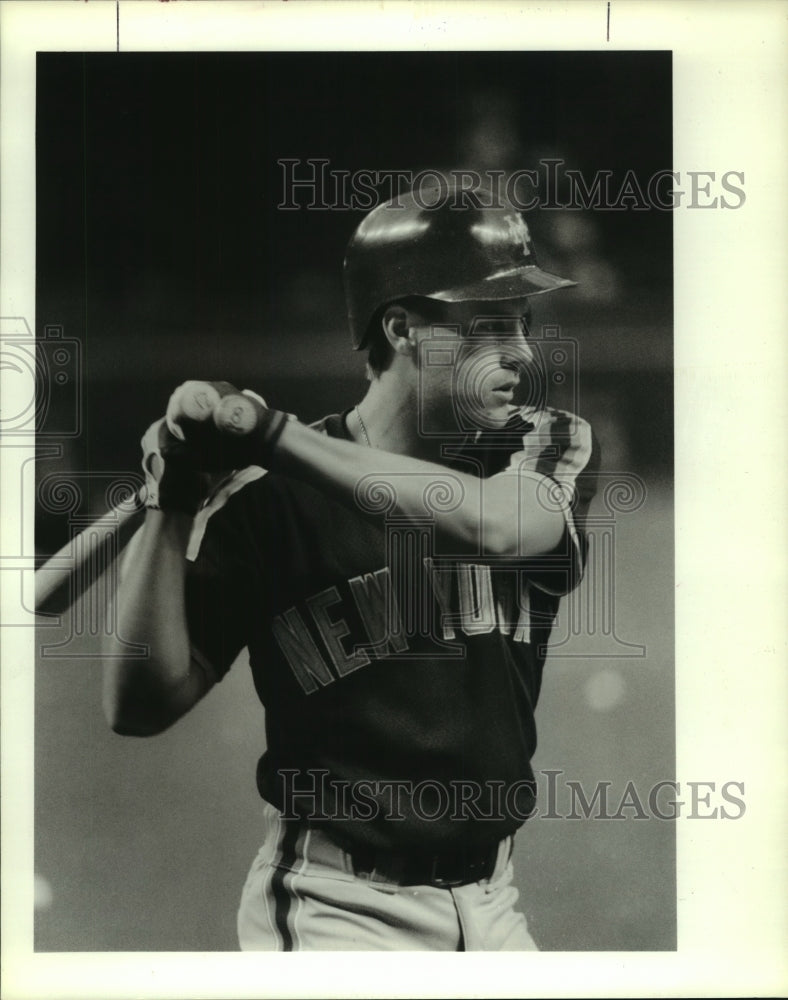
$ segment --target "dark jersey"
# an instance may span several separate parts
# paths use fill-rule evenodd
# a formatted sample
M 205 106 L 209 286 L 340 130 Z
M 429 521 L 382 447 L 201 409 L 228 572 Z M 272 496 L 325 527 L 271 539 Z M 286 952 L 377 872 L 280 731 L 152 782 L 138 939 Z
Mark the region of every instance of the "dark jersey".
M 517 829 L 535 805 L 531 760 L 537 742 L 534 719 L 548 639 L 560 598 L 580 581 L 585 557 L 584 519 L 594 490 L 598 456 L 589 425 L 576 417 L 558 410 L 520 411 L 503 432 L 483 432 L 445 451 L 445 465 L 478 477 L 536 471 L 548 477 L 546 499 L 565 511 L 566 529 L 560 546 L 547 556 L 524 560 L 460 557 L 437 547 L 430 516 L 416 522 L 381 513 L 374 516 L 332 500 L 310 486 L 283 475 L 251 467 L 233 477 L 198 516 L 189 551 L 187 610 L 195 657 L 219 680 L 242 648 L 247 645 L 256 690 L 265 708 L 266 750 L 258 763 L 257 780 L 261 795 L 288 816 L 298 815 L 330 826 L 337 838 L 382 848 L 446 849 L 494 842 Z M 330 436 L 349 438 L 344 416 L 331 416 L 315 427 Z M 373 485 L 365 506 L 387 500 Z

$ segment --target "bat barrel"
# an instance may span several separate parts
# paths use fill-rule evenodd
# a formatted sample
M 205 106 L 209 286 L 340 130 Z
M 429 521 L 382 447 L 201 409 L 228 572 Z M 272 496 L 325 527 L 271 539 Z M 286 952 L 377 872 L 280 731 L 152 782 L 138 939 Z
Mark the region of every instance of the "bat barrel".
M 100 517 L 87 528 L 73 537 L 68 543 L 35 571 L 35 611 L 40 614 L 59 614 L 65 611 L 88 590 L 111 565 L 125 547 L 139 525 L 143 516 L 141 510 L 129 509 L 128 505 L 119 505 Z

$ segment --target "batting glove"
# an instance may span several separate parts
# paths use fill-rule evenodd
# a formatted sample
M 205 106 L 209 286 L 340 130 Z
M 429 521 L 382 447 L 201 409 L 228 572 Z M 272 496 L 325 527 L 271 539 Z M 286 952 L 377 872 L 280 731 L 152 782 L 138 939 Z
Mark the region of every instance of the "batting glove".
M 162 418 L 149 427 L 141 441 L 143 453 L 142 468 L 145 475 L 145 506 L 150 509 L 185 513 L 193 517 L 212 488 L 212 480 L 199 469 L 193 453 L 171 433 L 167 426 L 166 419 Z
M 254 464 L 267 466 L 279 438 L 291 415 L 269 408 L 261 397 L 247 390 L 241 392 L 228 383 L 190 381 L 179 386 L 169 399 L 166 416 L 167 427 L 171 434 L 189 448 L 198 458 L 199 468 L 210 472 L 235 469 Z

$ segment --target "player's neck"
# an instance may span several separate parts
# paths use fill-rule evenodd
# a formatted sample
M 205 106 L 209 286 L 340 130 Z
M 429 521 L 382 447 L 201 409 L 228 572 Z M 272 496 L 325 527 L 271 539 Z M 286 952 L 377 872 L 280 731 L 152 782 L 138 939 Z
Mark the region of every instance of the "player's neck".
M 403 391 L 402 384 L 385 373 L 373 380 L 364 398 L 358 405 L 357 412 L 352 415 L 351 430 L 358 441 L 371 447 L 428 460 L 436 460 L 439 449 L 434 441 L 419 434 L 419 409 L 415 386 L 412 392 Z

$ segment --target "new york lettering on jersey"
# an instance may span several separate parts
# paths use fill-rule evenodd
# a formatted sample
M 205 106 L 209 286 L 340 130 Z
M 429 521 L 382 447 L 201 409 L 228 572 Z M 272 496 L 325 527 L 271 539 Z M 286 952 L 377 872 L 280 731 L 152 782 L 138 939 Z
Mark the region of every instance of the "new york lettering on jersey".
M 464 656 L 464 646 L 452 642 L 459 632 L 467 636 L 487 634 L 495 630 L 517 642 L 530 642 L 531 619 L 529 586 L 520 570 L 496 569 L 488 565 L 460 562 L 447 564 L 428 556 L 423 559 L 420 577 L 429 590 L 429 603 L 423 599 L 419 606 L 426 612 L 416 630 L 405 628 L 395 593 L 416 586 L 419 581 L 411 579 L 393 584 L 389 566 L 353 578 L 315 593 L 272 618 L 272 631 L 278 645 L 304 692 L 309 694 L 369 664 L 374 657 L 408 658 L 428 656 Z M 414 646 L 414 640 L 431 640 L 433 648 L 425 650 L 423 641 Z
M 531 564 L 499 565 L 436 556 L 430 530 L 422 530 L 419 545 L 408 544 L 407 527 L 377 524 L 287 478 L 247 469 L 231 479 L 198 520 L 190 549 L 197 594 L 191 606 L 221 605 L 220 634 L 200 634 L 204 618 L 193 612 L 197 643 L 220 677 L 243 644 L 258 645 L 271 652 L 270 637 L 304 693 L 310 694 L 368 665 L 373 659 L 449 658 L 463 656 L 467 638 L 497 632 L 512 644 L 530 644 L 532 625 L 543 635 L 552 622 L 558 603 L 545 597 L 566 593 L 580 579 L 584 557 L 583 525 L 589 496 L 593 494 L 594 449 L 588 424 L 569 414 L 553 410 L 518 416 L 506 433 L 485 439 L 484 434 L 453 450 L 450 466 L 485 477 L 509 468 L 529 470 L 551 477 L 567 491 L 567 531 L 562 550 Z M 343 418 L 334 415 L 316 426 L 332 436 L 348 437 Z M 402 545 L 391 544 L 402 533 Z M 392 552 L 404 553 L 394 562 Z

